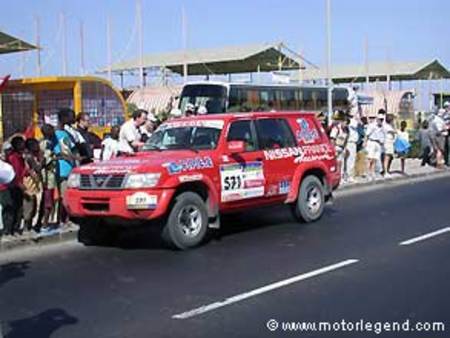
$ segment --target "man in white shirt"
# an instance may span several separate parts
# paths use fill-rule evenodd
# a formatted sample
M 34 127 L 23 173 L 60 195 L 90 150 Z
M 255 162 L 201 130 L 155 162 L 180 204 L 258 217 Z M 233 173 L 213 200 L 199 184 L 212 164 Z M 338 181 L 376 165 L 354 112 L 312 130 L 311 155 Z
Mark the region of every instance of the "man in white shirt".
M 369 166 L 368 170 L 370 179 L 375 179 L 375 171 L 377 163 L 381 162 L 381 158 L 382 148 L 384 144 L 385 140 L 385 131 L 383 125 L 384 119 L 384 115 L 380 114 L 377 117 L 376 121 L 369 124 L 366 133 L 366 143 L 367 157 L 369 160 Z
M 133 153 L 137 151 L 144 144 L 141 140 L 141 135 L 138 129 L 145 123 L 147 116 L 147 111 L 139 109 L 134 111 L 131 119 L 126 122 L 121 126 L 119 135 L 120 149 L 123 152 L 129 153 Z
M 431 126 L 433 143 L 436 153 L 436 163 L 438 168 L 442 168 L 444 164 L 445 141 L 448 134 L 447 127 L 445 123 L 444 117 L 445 111 L 444 109 L 439 109 L 437 113 L 434 117 L 431 122 Z
M 357 145 L 359 137 L 358 128 L 359 122 L 355 115 L 355 111 L 350 111 L 349 116 L 350 120 L 348 125 L 349 133 L 348 140 L 346 146 L 347 151 L 346 170 L 346 179 L 350 182 L 354 182 L 355 170 L 355 166 L 357 150 Z
M 0 159 L 0 237 L 2 236 L 5 227 L 7 229 L 11 228 L 8 226 L 12 221 L 11 210 L 13 210 L 13 201 L 10 192 L 8 188 L 8 184 L 12 182 L 15 176 L 14 168 L 8 163 L 2 159 Z
M 7 184 L 9 184 L 14 178 L 15 177 L 15 173 L 13 167 L 8 163 L 0 159 L 0 185 Z

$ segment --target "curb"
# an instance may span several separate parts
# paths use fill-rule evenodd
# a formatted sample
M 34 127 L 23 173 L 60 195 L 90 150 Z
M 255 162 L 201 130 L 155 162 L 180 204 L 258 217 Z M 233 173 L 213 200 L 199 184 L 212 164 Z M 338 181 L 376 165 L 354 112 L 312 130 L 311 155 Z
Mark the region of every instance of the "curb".
M 438 178 L 450 176 L 450 169 L 446 169 L 444 170 L 426 173 L 412 174 L 408 176 L 397 178 L 382 179 L 377 181 L 356 183 L 342 186 L 337 189 L 335 193 L 337 195 L 345 195 L 353 193 L 363 192 L 367 190 L 379 189 L 388 186 L 395 186 L 414 182 L 418 182 Z M 33 238 L 29 238 L 19 239 L 15 241 L 10 241 L 6 242 L 0 240 L 0 252 L 16 250 L 28 247 L 38 248 L 50 244 L 68 242 L 77 239 L 78 230 L 74 229 L 73 229 L 60 232 L 54 235 L 40 236 Z
M 20 249 L 27 247 L 35 247 L 35 248 L 51 244 L 69 241 L 76 240 L 78 231 L 75 229 L 71 230 L 68 230 L 52 235 L 33 237 L 35 238 L 26 238 L 20 239 L 13 241 L 0 241 L 0 252 L 4 252 L 9 251 Z
M 417 173 L 402 177 L 382 179 L 369 182 L 363 182 L 346 185 L 340 187 L 334 192 L 337 194 L 347 194 L 353 192 L 363 191 L 366 189 L 376 189 L 388 186 L 395 186 L 410 183 L 424 181 L 437 178 L 442 178 L 450 176 L 450 169 L 445 169 L 426 173 Z

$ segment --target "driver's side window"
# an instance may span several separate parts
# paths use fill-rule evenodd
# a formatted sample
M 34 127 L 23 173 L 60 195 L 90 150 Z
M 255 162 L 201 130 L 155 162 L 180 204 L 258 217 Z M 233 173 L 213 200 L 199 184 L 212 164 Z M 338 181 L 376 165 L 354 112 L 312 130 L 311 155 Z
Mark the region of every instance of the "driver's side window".
M 245 151 L 253 151 L 257 150 L 257 148 L 254 136 L 252 132 L 251 124 L 251 120 L 245 120 L 241 121 L 237 121 L 232 123 L 229 130 L 228 134 L 227 141 L 244 141 L 245 147 Z

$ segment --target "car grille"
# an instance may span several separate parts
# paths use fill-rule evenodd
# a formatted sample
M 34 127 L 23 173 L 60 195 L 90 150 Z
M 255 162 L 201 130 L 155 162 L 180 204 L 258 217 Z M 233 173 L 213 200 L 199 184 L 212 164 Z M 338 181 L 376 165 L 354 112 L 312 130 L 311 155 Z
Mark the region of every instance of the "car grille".
M 92 175 L 81 175 L 80 182 L 80 189 L 91 190 L 99 190 L 118 189 L 122 188 L 123 183 L 126 175 L 116 175 L 94 174 Z

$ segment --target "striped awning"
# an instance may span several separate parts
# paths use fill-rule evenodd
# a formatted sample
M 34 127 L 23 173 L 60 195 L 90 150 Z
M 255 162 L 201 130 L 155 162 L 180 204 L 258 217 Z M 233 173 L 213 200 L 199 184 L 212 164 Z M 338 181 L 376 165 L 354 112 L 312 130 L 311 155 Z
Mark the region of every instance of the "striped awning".
M 147 87 L 140 89 L 136 90 L 128 97 L 127 102 L 136 105 L 140 109 L 144 109 L 150 112 L 155 112 L 153 113 L 158 114 L 166 110 L 176 98 L 180 95 L 182 87 L 180 86 L 165 86 L 161 87 Z

